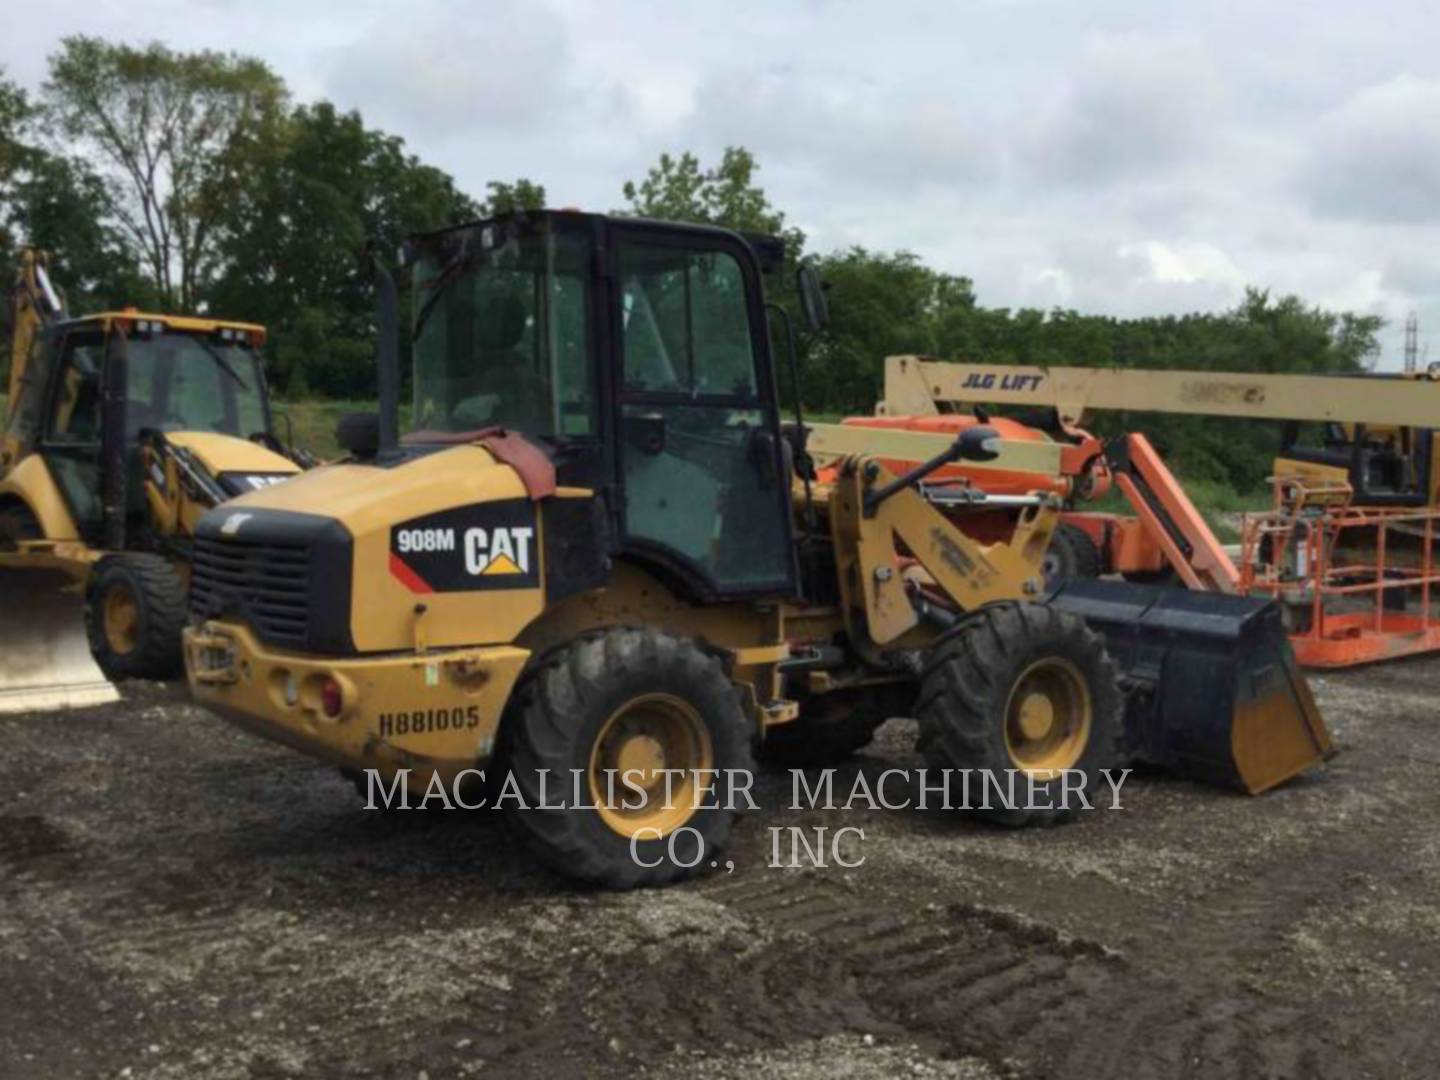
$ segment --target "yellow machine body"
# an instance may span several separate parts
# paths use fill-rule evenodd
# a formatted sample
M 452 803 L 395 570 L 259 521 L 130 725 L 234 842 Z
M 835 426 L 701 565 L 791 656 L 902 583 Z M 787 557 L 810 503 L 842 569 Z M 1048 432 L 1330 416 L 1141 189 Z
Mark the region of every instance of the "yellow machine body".
M 1122 754 L 1122 685 L 1135 688 L 1136 751 L 1250 790 L 1312 766 L 1329 750 L 1315 705 L 1282 678 L 1288 648 L 1271 604 L 1209 595 L 1204 613 L 1177 609 L 1130 585 L 1072 597 L 1067 611 L 1045 596 L 1043 563 L 1062 505 L 1054 493 L 1036 492 L 1003 542 L 985 543 L 964 533 L 929 498 L 923 480 L 956 461 L 996 463 L 996 471 L 1056 471 L 1059 450 L 1049 446 L 1006 447 L 996 429 L 973 425 L 953 437 L 907 437 L 906 448 L 933 446 L 931 459 L 899 476 L 887 464 L 894 434 L 822 430 L 812 458 L 804 425 L 781 429 L 757 252 L 783 259 L 783 244 L 704 227 L 549 211 L 497 217 L 414 240 L 416 430 L 399 439 L 396 359 L 381 342 L 381 410 L 373 440 L 352 439 L 352 458 L 215 507 L 197 523 L 185 661 L 195 699 L 238 725 L 350 770 L 407 771 L 411 788 L 497 761 L 522 789 L 556 770 L 585 776 L 594 800 L 599 776 L 627 775 L 653 793 L 663 773 L 750 769 L 753 748 L 870 709 L 868 733 L 895 708 L 920 720 L 926 761 L 974 763 L 1050 785 L 1074 769 L 1090 784 Z M 635 861 L 681 829 L 723 838 L 729 813 L 702 805 L 698 779 L 678 807 L 549 806 L 517 819 L 547 862 L 584 879 L 626 886 L 672 879 L 684 866 Z M 1203 655 L 1209 676 L 1203 717 L 1166 687 Z M 380 272 L 380 327 L 397 324 L 394 280 Z
M 50 282 L 45 252 L 23 250 L 12 292 L 13 330 L 3 436 L 0 440 L 0 564 L 7 597 L 24 597 L 0 623 L 0 711 L 61 708 L 116 698 L 98 665 L 115 662 L 86 635 L 86 608 L 101 603 L 107 642 L 121 651 L 139 646 L 140 606 L 148 601 L 130 576 L 126 595 L 106 604 L 90 589 L 105 557 L 125 551 L 168 562 L 165 572 L 183 591 L 189 538 L 203 512 L 240 490 L 290 477 L 300 469 L 269 436 L 269 407 L 255 351 L 265 340 L 265 328 L 252 323 L 125 310 L 67 318 L 62 299 Z M 147 674 L 149 661 L 136 661 L 123 674 Z M 175 430 L 187 421 L 220 429 Z M 222 433 L 227 426 L 255 436 Z M 178 625 L 171 654 L 178 659 Z

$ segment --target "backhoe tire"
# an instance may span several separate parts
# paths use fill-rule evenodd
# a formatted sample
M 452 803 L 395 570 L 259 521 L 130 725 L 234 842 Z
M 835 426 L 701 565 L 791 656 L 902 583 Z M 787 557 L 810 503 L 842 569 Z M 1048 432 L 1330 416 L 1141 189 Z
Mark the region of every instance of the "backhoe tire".
M 510 771 L 497 800 L 538 857 L 554 870 L 586 882 L 621 889 L 670 882 L 713 864 L 740 807 L 730 801 L 727 775 L 743 787 L 754 770 L 752 722 L 746 718 L 737 692 L 719 661 L 692 640 L 649 629 L 622 628 L 593 633 L 555 652 L 523 682 L 504 720 L 502 736 Z M 668 801 L 661 769 L 687 770 L 687 777 L 674 776 Z M 711 770 L 709 795 L 693 779 L 696 770 Z M 523 798 L 523 808 L 505 794 L 511 787 Z
M 1080 618 L 1039 603 L 1003 603 L 980 609 L 936 643 L 923 675 L 917 714 L 920 728 L 919 747 L 930 769 L 983 770 L 969 774 L 968 809 L 1003 825 L 1051 824 L 1075 818 L 1084 806 L 1074 792 L 1083 791 L 1092 804 L 1104 769 L 1117 767 L 1124 758 L 1123 702 L 1116 668 L 1099 637 Z M 962 802 L 961 775 L 951 774 L 952 804 Z M 1007 799 L 1013 777 L 1014 801 Z
M 187 603 L 186 590 L 173 564 L 162 556 L 145 553 L 123 553 L 103 557 L 93 570 L 86 591 L 85 622 L 91 650 L 103 672 L 113 680 L 136 678 L 163 680 L 178 677 L 183 669 L 181 634 L 186 618 Z
M 1062 521 L 1052 534 L 1051 541 L 1042 565 L 1046 589 L 1053 589 L 1064 581 L 1079 578 L 1098 578 L 1103 570 L 1102 554 L 1090 535 L 1077 526 Z
M 43 539 L 43 531 L 37 518 L 27 506 L 11 504 L 0 509 L 0 551 L 16 551 L 20 542 Z
M 801 701 L 799 717 L 768 730 L 760 747 L 760 756 L 766 763 L 789 768 L 825 767 L 843 762 L 870 744 L 877 728 L 892 716 L 908 716 L 913 707 L 913 686 L 906 686 L 903 695 L 891 692 L 889 686 L 872 690 L 840 691 L 812 696 Z

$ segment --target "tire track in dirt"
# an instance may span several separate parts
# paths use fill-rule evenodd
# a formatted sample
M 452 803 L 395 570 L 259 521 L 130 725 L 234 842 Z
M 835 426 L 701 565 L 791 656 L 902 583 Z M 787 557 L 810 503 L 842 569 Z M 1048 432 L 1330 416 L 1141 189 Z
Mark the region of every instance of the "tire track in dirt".
M 1272 1076 L 1349 1077 L 1356 1073 L 1355 1047 L 1378 1033 L 1334 1018 L 1322 1008 L 1273 1000 L 1233 983 L 1185 979 L 1145 967 L 1093 943 L 1069 938 L 996 910 L 955 902 L 902 911 L 891 898 L 834 887 L 818 874 L 799 873 L 778 884 L 767 878 L 709 886 L 706 894 L 741 913 L 763 931 L 782 935 L 788 947 L 772 951 L 771 967 L 792 965 L 798 953 L 810 955 L 810 977 L 823 976 L 834 999 L 850 995 L 849 1012 L 874 1026 L 859 1029 L 925 1043 L 941 1054 L 979 1057 L 998 1070 L 1021 1069 L 1028 1075 L 1067 1077 L 1219 1077 Z M 764 1015 L 777 1003 L 768 997 L 756 1009 Z

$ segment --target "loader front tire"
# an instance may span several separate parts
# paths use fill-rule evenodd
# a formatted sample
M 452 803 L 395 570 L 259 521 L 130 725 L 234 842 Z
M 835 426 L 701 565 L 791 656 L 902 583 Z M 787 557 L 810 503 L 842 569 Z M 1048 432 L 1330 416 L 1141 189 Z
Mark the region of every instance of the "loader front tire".
M 509 771 L 497 800 L 539 858 L 557 872 L 594 884 L 621 889 L 670 882 L 712 865 L 740 808 L 729 796 L 729 778 L 746 787 L 754 768 L 752 741 L 754 730 L 720 661 L 693 641 L 654 630 L 624 628 L 595 633 L 559 650 L 527 677 L 502 724 Z M 506 798 L 512 786 L 521 799 Z
M 93 655 L 104 673 L 113 680 L 136 678 L 163 680 L 177 677 L 182 672 L 181 634 L 186 618 L 186 590 L 173 564 L 162 556 L 146 553 L 123 553 L 103 557 L 93 571 L 87 587 L 85 615 L 87 634 Z
M 1123 761 L 1123 705 L 1116 668 L 1099 638 L 1080 618 L 1042 603 L 1005 603 L 983 608 L 946 635 L 934 648 L 924 674 L 917 712 L 920 728 L 919 747 L 929 768 L 970 771 L 968 808 L 1003 825 L 1050 824 L 1075 818 L 1083 807 L 1077 789 L 1092 802 L 1103 771 Z M 1015 798 L 1011 803 L 1007 796 L 1013 777 Z

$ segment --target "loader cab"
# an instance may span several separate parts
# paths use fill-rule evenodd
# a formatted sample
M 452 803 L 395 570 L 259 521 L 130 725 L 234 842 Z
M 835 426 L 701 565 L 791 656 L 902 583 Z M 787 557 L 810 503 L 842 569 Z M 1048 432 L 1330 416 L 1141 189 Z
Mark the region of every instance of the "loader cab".
M 228 326 L 199 321 L 175 320 L 126 312 L 70 320 L 47 327 L 36 343 L 10 433 L 25 451 L 40 454 L 82 536 L 86 541 L 99 542 L 103 531 L 103 494 L 108 484 L 105 463 L 114 457 L 124 461 L 127 518 L 142 515 L 145 507 L 140 477 L 139 434 L 145 430 L 213 432 L 241 437 L 270 436 L 272 427 L 261 362 L 255 348 L 262 333 L 258 327 Z
M 610 551 L 642 562 L 690 598 L 704 602 L 746 597 L 795 595 L 798 574 L 791 530 L 790 486 L 783 455 L 758 251 L 773 251 L 767 244 L 723 229 L 568 212 L 509 215 L 411 239 L 403 256 L 412 284 L 413 413 L 403 447 L 412 454 L 493 427 L 519 432 L 551 455 L 561 484 L 593 488 L 606 507 Z

